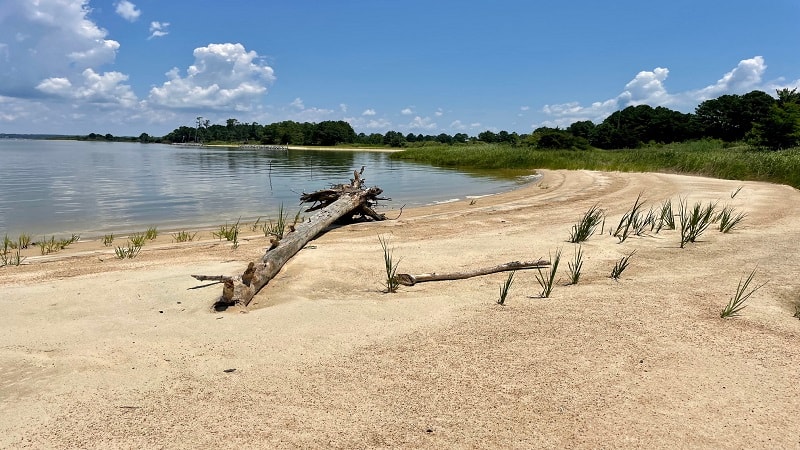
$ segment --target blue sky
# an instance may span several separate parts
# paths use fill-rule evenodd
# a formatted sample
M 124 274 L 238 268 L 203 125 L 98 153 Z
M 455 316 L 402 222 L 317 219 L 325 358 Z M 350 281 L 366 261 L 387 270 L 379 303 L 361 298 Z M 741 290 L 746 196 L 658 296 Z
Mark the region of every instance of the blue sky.
M 228 118 L 264 124 L 287 120 L 302 122 L 347 120 L 358 133 L 397 131 L 416 134 L 465 133 L 473 136 L 485 130 L 527 133 L 540 126 L 567 126 L 578 119 L 600 122 L 609 114 L 628 105 L 647 104 L 691 113 L 702 100 L 759 89 L 774 94 L 775 89 L 800 87 L 800 4 L 797 0 L 745 1 L 598 1 L 343 0 L 335 1 L 155 0 L 0 0 L 0 133 L 44 133 L 138 135 L 144 132 L 158 137 L 182 125 L 193 126 L 197 115 L 223 125 Z

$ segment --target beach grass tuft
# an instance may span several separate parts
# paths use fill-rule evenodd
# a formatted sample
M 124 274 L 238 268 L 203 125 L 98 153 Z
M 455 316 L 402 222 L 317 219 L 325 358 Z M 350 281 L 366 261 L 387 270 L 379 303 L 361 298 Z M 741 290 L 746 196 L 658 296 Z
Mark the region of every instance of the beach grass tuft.
M 734 295 L 720 313 L 720 317 L 723 318 L 735 317 L 739 315 L 742 310 L 746 307 L 745 303 L 753 294 L 768 282 L 765 282 L 751 289 L 750 290 L 750 285 L 753 281 L 757 268 L 754 268 L 745 280 L 741 279 L 740 280 Z
M 640 235 L 645 226 L 652 220 L 652 213 L 645 217 L 642 212 L 643 205 L 642 194 L 641 192 L 637 197 L 633 205 L 622 217 L 615 230 L 612 235 L 619 239 L 619 243 L 623 243 L 627 238 L 633 234 Z
M 158 235 L 158 231 L 156 226 L 150 226 L 145 232 L 145 239 L 151 241 L 156 239 Z
M 694 243 L 697 239 L 713 222 L 716 217 L 714 213 L 717 203 L 710 202 L 704 207 L 701 202 L 697 202 L 690 208 L 685 198 L 680 199 L 680 208 L 679 213 L 681 237 L 680 247 L 684 248 L 687 243 Z
M 387 239 L 379 235 L 378 238 L 383 251 L 385 272 L 386 278 L 384 284 L 386 288 L 386 293 L 396 293 L 400 284 L 396 277 L 397 271 L 400 261 L 401 260 L 393 261 L 393 249 L 389 248 Z
M 573 285 L 578 284 L 581 274 L 583 262 L 583 255 L 582 246 L 579 245 L 576 250 L 574 257 L 572 261 L 568 262 L 568 275 L 570 280 L 569 284 Z
M 579 222 L 573 226 L 571 232 L 570 230 L 569 242 L 574 243 L 579 243 L 588 240 L 594 233 L 598 225 L 602 223 L 604 219 L 604 212 L 596 205 L 594 205 L 585 213 Z
M 629 265 L 629 261 L 632 256 L 637 252 L 634 250 L 628 255 L 623 257 L 616 262 L 612 269 L 610 277 L 616 281 L 618 281 L 624 271 Z
M 742 221 L 748 214 L 742 212 L 736 213 L 734 208 L 729 206 L 725 206 L 715 219 L 719 224 L 719 231 L 723 233 L 728 233 Z
M 500 296 L 497 302 L 499 305 L 504 306 L 506 299 L 514 278 L 516 271 L 510 271 L 505 281 L 501 286 L 500 291 Z
M 112 234 L 105 234 L 103 238 L 103 245 L 107 247 L 112 245 L 114 240 L 114 235 Z
M 662 202 L 656 223 L 655 232 L 658 233 L 663 229 L 670 230 L 674 230 L 676 227 L 675 219 L 675 215 L 673 211 L 672 200 L 668 199 Z
M 561 248 L 556 250 L 555 257 L 551 253 L 550 258 L 551 264 L 548 268 L 544 269 L 541 267 L 537 267 L 536 279 L 542 289 L 540 293 L 540 298 L 549 298 L 555 283 L 555 279 L 560 261 L 562 252 Z
M 173 234 L 173 239 L 176 243 L 180 243 L 193 241 L 198 232 L 191 233 L 187 231 L 183 230 Z
M 119 246 L 115 247 L 115 254 L 118 259 L 135 258 L 140 252 L 144 244 L 144 240 L 135 242 L 129 239 L 127 242 L 125 247 Z

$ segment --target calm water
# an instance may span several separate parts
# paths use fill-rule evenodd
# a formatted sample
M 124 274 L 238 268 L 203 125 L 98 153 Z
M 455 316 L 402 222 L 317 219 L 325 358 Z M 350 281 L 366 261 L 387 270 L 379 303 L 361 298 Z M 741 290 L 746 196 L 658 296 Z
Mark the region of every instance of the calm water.
M 283 151 L 215 148 L 186 148 L 164 145 L 62 141 L 0 140 L 0 236 L 6 233 L 13 238 L 23 232 L 34 236 L 80 234 L 87 237 L 116 232 L 144 231 L 150 225 L 164 231 L 192 227 L 213 226 L 238 220 L 253 220 L 260 216 L 275 218 L 281 203 L 292 216 L 299 208 L 299 195 L 347 181 L 363 164 L 368 186 L 378 185 L 392 201 L 382 203 L 394 209 L 483 195 L 510 190 L 528 180 L 524 179 L 470 174 L 391 160 L 386 153 L 364 152 Z

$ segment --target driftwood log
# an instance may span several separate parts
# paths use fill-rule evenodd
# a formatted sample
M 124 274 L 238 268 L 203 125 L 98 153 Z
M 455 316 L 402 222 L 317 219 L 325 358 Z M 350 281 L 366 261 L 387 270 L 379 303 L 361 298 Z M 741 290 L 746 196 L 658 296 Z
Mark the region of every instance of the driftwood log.
M 437 274 L 438 273 L 430 273 L 414 275 L 408 274 L 395 274 L 395 280 L 399 283 L 406 286 L 412 286 L 418 283 L 431 281 L 454 280 L 463 279 L 506 271 L 540 268 L 549 266 L 551 262 L 544 260 L 526 261 L 525 262 L 515 261 L 495 266 L 468 271 Z
M 238 304 L 247 306 L 262 287 L 275 277 L 286 262 L 310 241 L 335 222 L 344 219 L 352 220 L 354 216 L 368 217 L 374 220 L 385 220 L 384 216 L 375 212 L 373 208 L 383 190 L 378 187 L 363 188 L 363 166 L 361 171 L 355 171 L 350 184 L 338 185 L 331 188 L 309 194 L 302 194 L 301 201 L 314 203 L 306 212 L 316 211 L 315 214 L 300 224 L 296 224 L 293 231 L 286 233 L 282 239 L 275 239 L 260 260 L 250 263 L 242 276 L 216 276 L 192 275 L 195 279 L 220 281 L 224 282 L 222 295 L 216 305 L 231 305 Z

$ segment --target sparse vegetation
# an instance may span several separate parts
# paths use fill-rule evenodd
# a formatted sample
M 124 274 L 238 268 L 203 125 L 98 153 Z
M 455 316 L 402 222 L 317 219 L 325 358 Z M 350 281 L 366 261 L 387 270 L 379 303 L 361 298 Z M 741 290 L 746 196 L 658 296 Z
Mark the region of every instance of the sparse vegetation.
M 636 249 L 628 255 L 623 257 L 617 261 L 612 269 L 610 277 L 616 281 L 618 281 L 620 277 L 624 271 L 629 265 L 629 261 L 632 256 L 636 253 Z
M 541 267 L 537 267 L 536 279 L 542 289 L 540 293 L 540 298 L 549 298 L 550 295 L 555 284 L 555 279 L 560 261 L 562 250 L 560 247 L 556 252 L 554 258 L 552 254 L 550 259 L 551 265 L 546 270 Z
M 585 213 L 578 224 L 573 225 L 569 238 L 569 242 L 574 243 L 578 243 L 586 241 L 593 235 L 596 230 L 597 226 L 601 224 L 604 220 L 604 215 L 603 210 L 599 209 L 598 205 L 594 205 Z
M 496 303 L 504 306 L 509 291 L 511 286 L 513 282 L 514 276 L 516 271 L 511 271 L 508 276 L 505 282 L 501 285 L 500 292 L 500 296 Z
M 240 224 L 240 219 L 233 225 L 226 224 L 220 226 L 219 231 L 215 232 L 212 232 L 212 236 L 217 237 L 220 241 L 224 238 L 228 241 L 233 243 L 233 247 L 234 249 L 238 248 L 239 241 L 238 240 Z
M 158 235 L 157 227 L 153 226 L 147 229 L 145 233 L 145 239 L 151 241 L 156 239 Z
M 30 246 L 31 242 L 31 236 L 23 233 L 18 238 L 18 248 L 21 249 L 26 249 Z
M 728 233 L 735 227 L 745 218 L 747 214 L 742 212 L 736 213 L 734 208 L 729 206 L 725 206 L 715 219 L 719 224 L 719 231 L 723 233 Z
M 618 238 L 620 243 L 624 242 L 631 234 L 640 234 L 642 229 L 648 224 L 652 217 L 652 214 L 648 215 L 649 218 L 642 216 L 642 209 L 643 207 L 642 192 L 637 197 L 632 207 L 622 217 L 616 229 L 613 233 L 613 236 Z
M 387 240 L 383 236 L 378 236 L 383 252 L 384 258 L 386 279 L 384 283 L 387 293 L 392 293 L 396 292 L 399 286 L 399 282 L 396 278 L 396 273 L 400 260 L 394 261 L 393 258 L 393 249 L 389 249 Z
M 180 243 L 193 241 L 198 232 L 191 233 L 184 230 L 185 231 L 180 231 L 172 235 L 173 239 L 176 243 Z
M 680 222 L 681 240 L 680 247 L 684 248 L 687 243 L 694 243 L 701 234 L 712 224 L 715 217 L 714 212 L 717 204 L 709 202 L 704 208 L 701 202 L 696 202 L 690 209 L 686 200 L 681 198 L 679 216 Z
M 753 294 L 767 283 L 767 281 L 751 289 L 750 286 L 754 278 L 757 268 L 754 268 L 745 280 L 740 279 L 736 292 L 723 309 L 720 314 L 720 318 L 726 318 L 738 316 L 741 311 L 746 307 L 745 303 Z
M 660 212 L 658 218 L 656 221 L 656 225 L 655 229 L 656 233 L 660 232 L 663 229 L 670 230 L 674 230 L 676 227 L 675 220 L 675 216 L 673 211 L 672 202 L 670 198 L 661 203 Z
M 568 262 L 568 273 L 570 281 L 569 285 L 570 284 L 578 284 L 581 274 L 582 267 L 583 263 L 583 255 L 582 246 L 579 245 L 576 250 L 573 260 L 570 262 Z
M 730 196 L 731 198 L 732 199 L 736 197 L 743 188 L 745 186 L 739 186 L 737 189 L 732 192 Z
M 138 255 L 142 248 L 144 244 L 143 240 L 135 242 L 128 240 L 126 247 L 116 246 L 115 253 L 118 259 L 134 258 Z
M 130 244 L 131 242 L 134 246 L 142 248 L 143 247 L 147 239 L 146 233 L 135 233 L 128 237 Z
M 107 247 L 112 245 L 114 240 L 114 235 L 112 234 L 105 234 L 103 238 L 103 245 Z
M 286 226 L 286 217 L 283 204 L 281 204 L 279 208 L 279 212 L 278 217 L 274 223 L 271 219 L 266 223 L 262 223 L 262 230 L 265 236 L 273 235 L 280 239 L 284 237 Z M 296 224 L 298 215 L 296 216 L 295 221 Z

